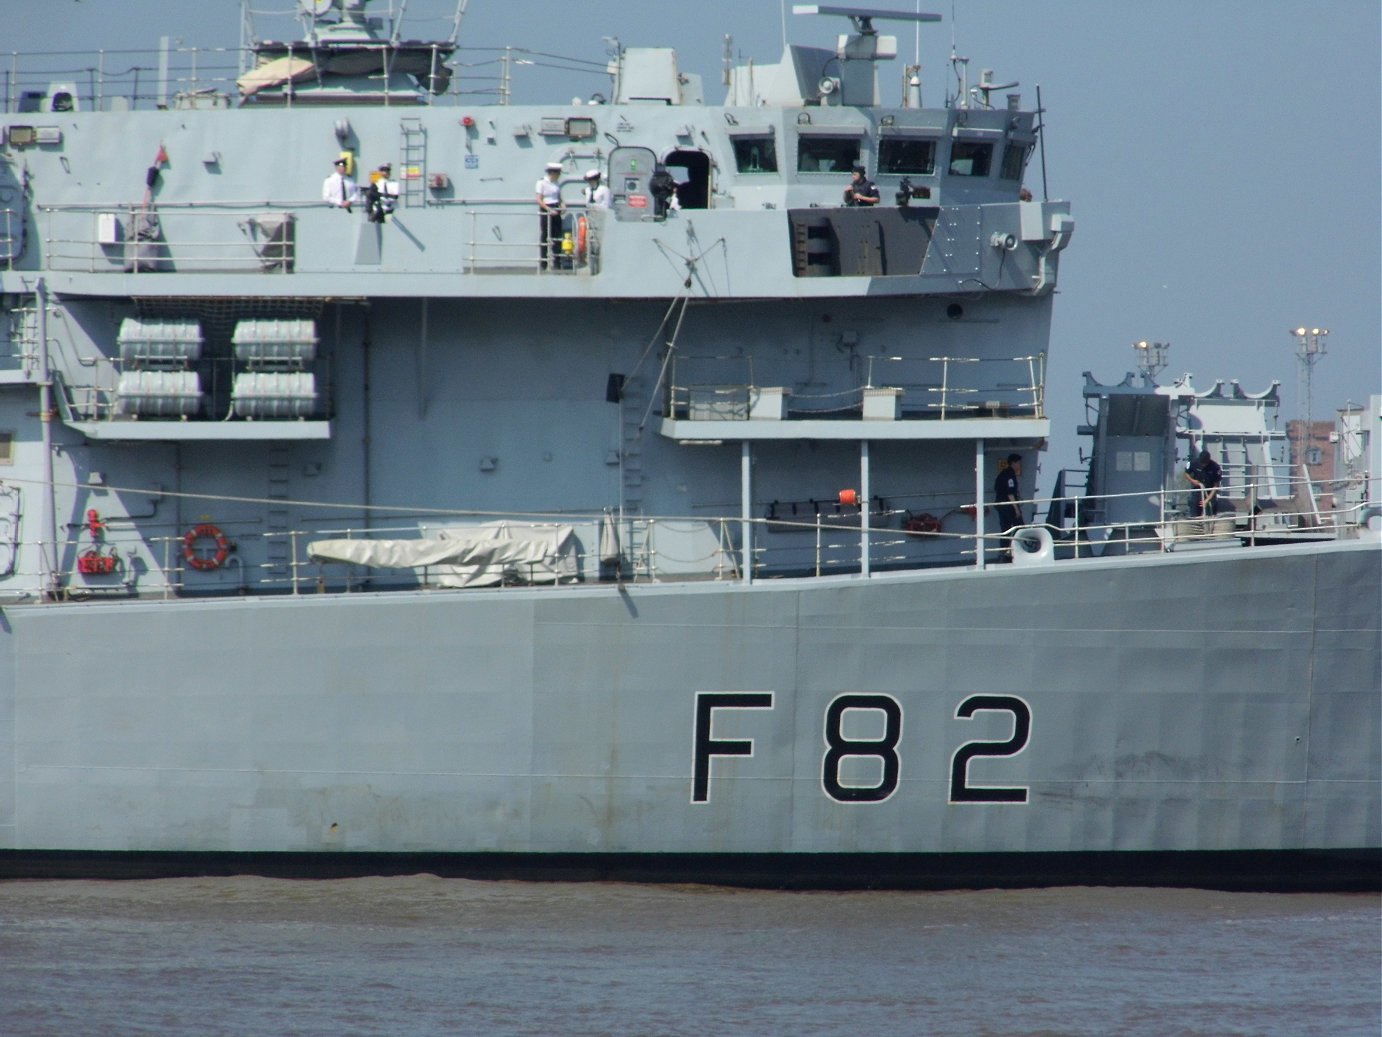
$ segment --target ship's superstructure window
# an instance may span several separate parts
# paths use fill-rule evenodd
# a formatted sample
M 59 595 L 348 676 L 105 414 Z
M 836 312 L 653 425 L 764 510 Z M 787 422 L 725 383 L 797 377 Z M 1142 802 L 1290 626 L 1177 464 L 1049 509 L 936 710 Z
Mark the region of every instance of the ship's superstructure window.
M 856 136 L 845 137 L 802 135 L 798 141 L 798 156 L 797 171 L 802 172 L 848 173 L 860 162 L 860 138 Z
M 778 164 L 774 136 L 770 133 L 765 135 L 743 136 L 731 137 L 737 170 L 741 173 L 778 173 Z
M 894 174 L 933 174 L 935 170 L 935 141 L 931 140 L 885 137 L 879 140 L 879 172 Z
M 594 137 L 596 132 L 595 121 L 589 117 L 567 118 L 565 122 L 566 135 L 572 139 L 588 139 Z
M 1009 143 L 1005 145 L 1000 168 L 1000 178 L 1010 180 L 1021 180 L 1027 156 L 1030 151 L 1030 145 Z
M 12 465 L 14 462 L 14 447 L 15 433 L 12 431 L 0 431 L 0 465 Z
M 1152 465 L 1151 461 L 1152 455 L 1149 451 L 1116 450 L 1115 455 L 1115 469 L 1120 472 L 1132 471 L 1141 472 L 1150 472 Z
M 993 143 L 962 140 L 957 140 L 952 143 L 949 169 L 950 175 L 984 177 L 989 175 L 993 150 Z

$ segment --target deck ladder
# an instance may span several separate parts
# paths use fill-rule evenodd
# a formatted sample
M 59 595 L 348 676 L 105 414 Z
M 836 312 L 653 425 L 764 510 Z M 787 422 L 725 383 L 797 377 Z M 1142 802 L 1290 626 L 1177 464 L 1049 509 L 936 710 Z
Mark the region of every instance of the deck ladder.
M 420 117 L 405 117 L 400 120 L 400 149 L 401 167 L 399 175 L 401 205 L 408 207 L 426 205 L 427 153 L 427 134 Z

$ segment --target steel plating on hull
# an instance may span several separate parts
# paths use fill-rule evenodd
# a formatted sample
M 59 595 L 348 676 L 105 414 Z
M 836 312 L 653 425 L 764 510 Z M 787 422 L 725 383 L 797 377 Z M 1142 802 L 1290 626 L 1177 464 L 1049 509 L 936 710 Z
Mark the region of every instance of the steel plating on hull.
M 897 575 L 804 590 L 784 582 L 730 593 L 715 587 L 473 592 L 473 599 L 399 593 L 286 601 L 192 603 L 161 619 L 172 649 L 142 681 L 111 683 L 108 673 L 145 668 L 140 632 L 161 607 L 135 604 L 92 619 L 89 606 L 15 610 L 11 644 L 43 645 L 13 658 L 18 694 L 7 704 L 21 737 L 12 768 L 15 813 L 0 822 L 34 846 L 57 850 L 608 855 L 713 854 L 972 854 L 1249 851 L 1338 851 L 1342 861 L 1377 838 L 1376 784 L 1369 771 L 1375 731 L 1357 721 L 1375 714 L 1376 630 L 1349 628 L 1350 598 L 1378 593 L 1378 552 L 1359 573 L 1355 547 L 1301 554 L 1293 548 L 1261 549 L 1244 573 L 1227 574 L 1228 562 L 1141 559 L 1103 574 L 1099 596 L 1090 595 L 1092 561 L 1028 573 Z M 1182 603 L 1224 579 L 1291 582 L 1311 589 L 1329 620 L 1214 627 Z M 967 617 L 998 608 L 1015 586 L 1054 604 L 1040 624 L 972 627 Z M 1119 688 L 1091 684 L 1083 657 L 1094 643 Z M 261 651 L 205 650 L 229 629 Z M 596 659 L 580 647 L 593 642 L 621 647 Z M 995 628 L 1013 653 L 991 652 Z M 61 650 L 81 630 L 85 651 Z M 618 874 L 641 866 L 589 865 Z

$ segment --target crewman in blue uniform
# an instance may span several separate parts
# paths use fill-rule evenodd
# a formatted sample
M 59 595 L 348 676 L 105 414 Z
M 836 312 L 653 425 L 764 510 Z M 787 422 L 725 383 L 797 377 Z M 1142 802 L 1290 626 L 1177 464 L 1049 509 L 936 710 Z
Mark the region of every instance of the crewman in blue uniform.
M 1000 531 L 1007 532 L 1024 523 L 1020 505 L 1021 496 L 1019 486 L 1022 458 L 1020 454 L 1013 453 L 1008 455 L 1006 464 L 1001 466 L 994 482 L 994 496 Z M 999 558 L 1004 561 L 1011 561 L 1012 555 L 1011 538 Z
M 845 204 L 849 206 L 873 206 L 879 203 L 880 197 L 876 185 L 867 177 L 865 167 L 856 165 L 853 169 L 851 183 L 844 191 Z
M 1217 512 L 1217 498 L 1222 479 L 1222 469 L 1207 450 L 1202 450 L 1197 458 L 1188 465 L 1185 474 L 1186 478 L 1195 488 L 1191 494 L 1191 509 L 1192 517 L 1213 517 Z

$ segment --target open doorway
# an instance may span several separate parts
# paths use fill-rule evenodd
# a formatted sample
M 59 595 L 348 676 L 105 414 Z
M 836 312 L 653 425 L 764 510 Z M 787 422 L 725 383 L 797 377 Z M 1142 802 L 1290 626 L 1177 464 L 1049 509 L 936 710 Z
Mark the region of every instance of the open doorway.
M 698 150 L 675 150 L 664 156 L 663 163 L 677 183 L 677 197 L 682 209 L 704 209 L 709 207 L 711 188 L 711 163 L 708 154 Z

